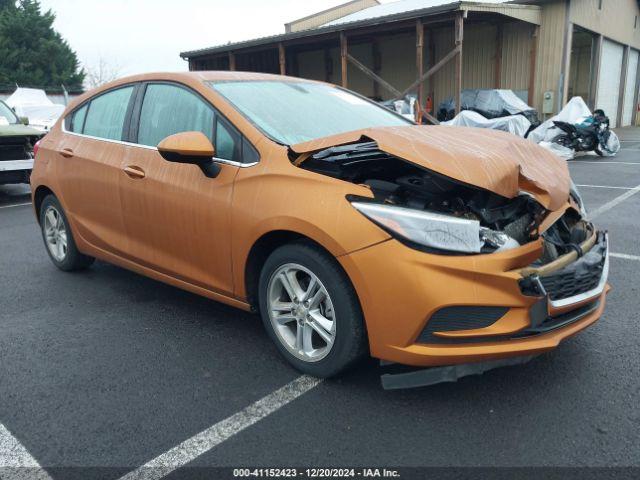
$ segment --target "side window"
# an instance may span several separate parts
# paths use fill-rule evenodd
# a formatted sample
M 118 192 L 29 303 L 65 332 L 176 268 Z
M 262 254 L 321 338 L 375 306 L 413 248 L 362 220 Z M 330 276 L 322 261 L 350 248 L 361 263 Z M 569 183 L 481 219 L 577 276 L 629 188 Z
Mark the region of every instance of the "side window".
M 168 136 L 176 133 L 188 131 L 199 131 L 203 133 L 211 140 L 213 139 L 214 115 L 213 109 L 195 94 L 185 89 L 174 85 L 162 84 L 149 84 L 146 89 L 140 116 L 137 141 L 141 145 L 156 146 L 162 140 Z
M 99 96 L 91 100 L 84 124 L 84 134 L 107 139 L 118 140 L 122 140 L 124 123 L 129 102 L 134 86 L 129 86 L 112 91 Z
M 86 115 L 88 107 L 88 103 L 83 106 L 83 107 L 79 109 L 72 115 L 70 127 L 70 131 L 77 133 L 82 133 L 83 128 Z
M 240 144 L 240 139 L 239 134 L 224 121 L 218 117 L 216 127 L 216 138 L 214 143 L 215 147 L 215 157 L 222 159 L 238 161 L 240 156 L 239 152 Z

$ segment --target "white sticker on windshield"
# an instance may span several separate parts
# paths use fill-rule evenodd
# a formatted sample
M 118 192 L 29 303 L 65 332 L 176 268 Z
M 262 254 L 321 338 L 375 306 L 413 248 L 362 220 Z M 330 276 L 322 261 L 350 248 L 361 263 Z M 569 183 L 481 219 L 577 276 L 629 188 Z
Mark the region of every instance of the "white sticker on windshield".
M 7 118 L 3 116 L 0 116 L 0 125 L 9 125 L 9 122 Z
M 348 93 L 337 89 L 331 92 L 332 94 L 349 103 L 353 105 L 366 105 L 367 102 L 354 95 Z

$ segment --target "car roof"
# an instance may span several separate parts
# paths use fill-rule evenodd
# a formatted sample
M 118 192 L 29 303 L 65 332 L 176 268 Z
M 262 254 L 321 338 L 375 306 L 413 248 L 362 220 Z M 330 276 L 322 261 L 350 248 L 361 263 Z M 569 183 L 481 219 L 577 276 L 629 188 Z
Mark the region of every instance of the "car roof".
M 124 83 L 138 81 L 145 81 L 170 79 L 179 80 L 193 80 L 202 82 L 215 81 L 258 81 L 263 80 L 294 81 L 300 81 L 322 83 L 312 80 L 304 79 L 276 74 L 238 71 L 190 71 L 188 72 L 157 72 L 141 74 L 125 77 L 115 81 L 118 83 Z

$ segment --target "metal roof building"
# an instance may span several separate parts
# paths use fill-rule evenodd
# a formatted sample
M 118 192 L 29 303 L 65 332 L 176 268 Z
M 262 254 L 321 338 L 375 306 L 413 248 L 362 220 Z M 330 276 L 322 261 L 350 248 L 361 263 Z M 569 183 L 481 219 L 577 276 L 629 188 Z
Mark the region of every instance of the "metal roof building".
M 614 124 L 627 125 L 635 121 L 639 91 L 640 4 L 638 0 L 404 0 L 381 4 L 376 0 L 356 0 L 287 24 L 287 33 L 180 53 L 189 63 L 190 70 L 243 70 L 285 74 L 336 83 L 378 100 L 398 99 L 408 93 L 417 94 L 421 105 L 431 102 L 435 107 L 446 98 L 459 99 L 461 90 L 469 88 L 504 88 L 514 90 L 545 116 L 557 112 L 570 96 L 581 95 L 592 108 L 603 108 Z M 428 119 L 434 121 L 432 109 Z

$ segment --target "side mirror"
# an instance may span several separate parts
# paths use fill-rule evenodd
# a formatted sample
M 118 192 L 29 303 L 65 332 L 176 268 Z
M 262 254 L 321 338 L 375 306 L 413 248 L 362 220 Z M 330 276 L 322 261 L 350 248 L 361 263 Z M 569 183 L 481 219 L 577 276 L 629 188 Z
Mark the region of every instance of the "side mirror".
M 24 125 L 27 126 L 29 125 L 29 121 L 28 117 L 19 117 L 19 122 Z
M 167 137 L 160 142 L 157 147 L 160 154 L 165 160 L 177 163 L 194 164 L 198 166 L 207 177 L 214 178 L 220 173 L 221 167 L 213 161 L 215 150 L 211 142 L 202 132 L 191 131 L 178 133 Z

